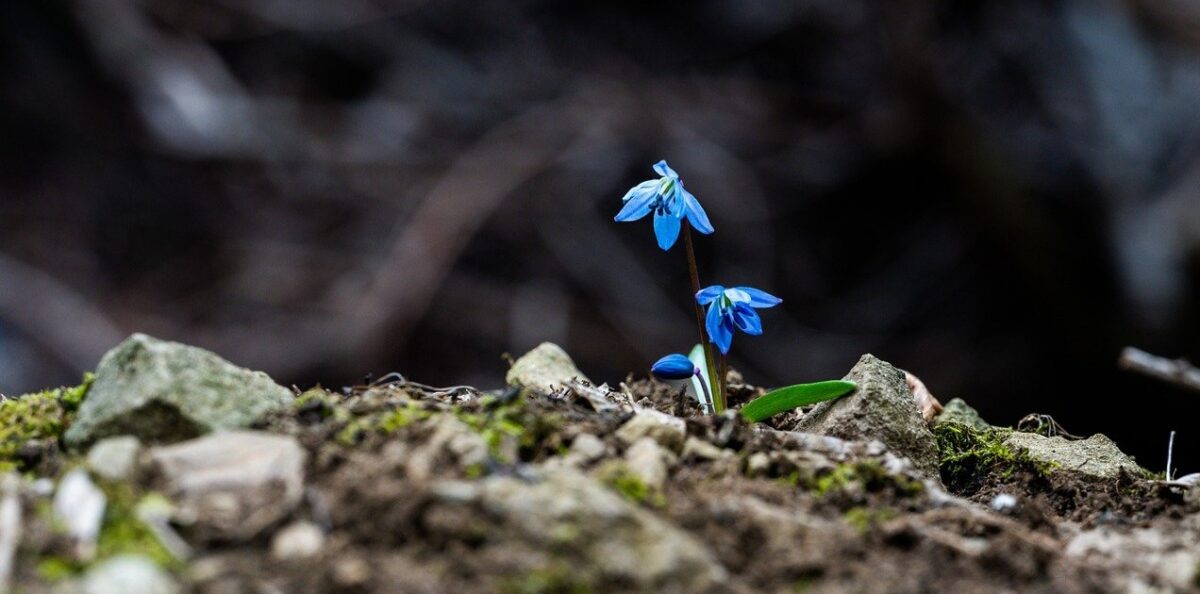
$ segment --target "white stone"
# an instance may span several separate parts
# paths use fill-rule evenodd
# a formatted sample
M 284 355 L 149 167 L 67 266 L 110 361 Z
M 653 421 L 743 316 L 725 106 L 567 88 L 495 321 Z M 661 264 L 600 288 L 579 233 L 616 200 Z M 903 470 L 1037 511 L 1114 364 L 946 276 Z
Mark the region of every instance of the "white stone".
M 594 435 L 589 433 L 584 433 L 575 437 L 570 447 L 569 454 L 576 457 L 583 462 L 592 462 L 604 456 L 606 452 L 606 445 L 601 439 Z
M 656 492 L 661 492 L 666 482 L 668 471 L 667 457 L 669 454 L 662 449 L 656 441 L 649 437 L 644 437 L 628 448 L 625 455 L 626 465 L 629 471 Z
M 695 437 L 689 436 L 685 441 L 683 448 L 682 457 L 688 459 L 710 461 L 725 459 L 735 456 L 733 451 L 719 447 L 705 440 Z
M 274 559 L 284 561 L 310 558 L 318 554 L 324 546 L 325 540 L 325 535 L 321 528 L 312 522 L 300 521 L 286 526 L 274 535 L 271 545 L 271 554 Z
M 79 591 L 83 594 L 179 594 L 180 588 L 165 571 L 146 558 L 135 555 L 122 555 L 97 564 L 89 570 L 82 579 Z
M 106 505 L 106 498 L 103 492 L 92 483 L 86 471 L 77 469 L 68 473 L 62 480 L 57 490 L 53 503 L 53 512 L 62 524 L 76 547 L 76 553 L 80 558 L 89 559 L 95 554 L 96 541 L 98 537 Z
M 993 497 L 989 504 L 992 509 L 999 512 L 1006 512 L 1016 508 L 1018 503 L 1017 497 L 1007 493 L 1000 493 Z

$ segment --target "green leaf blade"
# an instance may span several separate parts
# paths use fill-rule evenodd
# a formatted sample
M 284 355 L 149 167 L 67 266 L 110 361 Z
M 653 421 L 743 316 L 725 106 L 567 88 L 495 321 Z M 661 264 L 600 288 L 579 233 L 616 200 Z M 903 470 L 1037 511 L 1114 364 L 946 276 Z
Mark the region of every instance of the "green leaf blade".
M 800 407 L 838 398 L 856 390 L 856 383 L 840 380 L 832 380 L 806 384 L 799 384 L 777 389 L 747 403 L 741 409 L 742 416 L 751 422 L 761 422 L 777 414 Z

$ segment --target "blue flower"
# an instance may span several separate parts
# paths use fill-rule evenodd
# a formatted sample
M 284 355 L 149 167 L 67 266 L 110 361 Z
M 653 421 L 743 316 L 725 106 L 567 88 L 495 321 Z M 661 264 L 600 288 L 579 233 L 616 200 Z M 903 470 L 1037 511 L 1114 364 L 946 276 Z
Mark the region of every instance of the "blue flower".
M 662 160 L 652 167 L 662 178 L 644 181 L 630 189 L 623 198 L 623 207 L 614 218 L 618 223 L 638 220 L 653 212 L 654 216 L 654 228 L 659 247 L 664 250 L 668 250 L 676 243 L 681 227 L 681 221 L 685 216 L 694 229 L 703 234 L 711 234 L 714 230 L 703 208 L 694 196 L 684 188 L 682 181 L 676 172 L 670 168 L 666 161 Z
M 782 300 L 761 290 L 749 287 L 739 287 L 727 288 L 717 284 L 700 290 L 696 295 L 697 302 L 702 305 L 707 305 L 706 327 L 710 341 L 717 346 L 722 354 L 727 354 L 730 348 L 735 328 L 739 329 L 748 335 L 761 335 L 763 331 L 760 317 L 754 309 L 761 308 L 769 308 L 779 304 Z
M 680 354 L 672 354 L 666 356 L 655 362 L 651 368 L 651 374 L 660 379 L 667 380 L 676 380 L 689 378 L 699 373 L 699 370 L 687 356 Z

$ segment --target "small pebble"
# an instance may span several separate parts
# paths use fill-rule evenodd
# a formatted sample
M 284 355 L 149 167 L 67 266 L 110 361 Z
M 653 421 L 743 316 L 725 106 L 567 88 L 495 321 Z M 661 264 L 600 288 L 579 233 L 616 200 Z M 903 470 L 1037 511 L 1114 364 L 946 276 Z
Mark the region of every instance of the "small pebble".
M 59 485 L 53 501 L 53 513 L 62 523 L 75 545 L 77 558 L 90 559 L 95 553 L 96 543 L 107 502 L 104 494 L 90 480 L 86 471 L 77 469 L 70 472 L 64 477 Z
M 89 450 L 87 457 L 87 466 L 98 477 L 115 482 L 125 480 L 131 476 L 136 466 L 137 458 L 142 449 L 141 443 L 135 436 L 121 436 L 102 439 Z
M 760 452 L 756 452 L 747 458 L 746 469 L 746 473 L 752 477 L 765 475 L 769 471 L 771 464 L 771 459 L 766 453 Z
M 994 510 L 1000 512 L 1007 512 L 1016 508 L 1018 504 L 1018 501 L 1016 497 L 1007 493 L 1002 493 L 994 496 L 989 505 Z
M 333 580 L 337 585 L 348 588 L 364 585 L 370 578 L 370 567 L 368 563 L 361 558 L 355 557 L 349 557 L 338 561 L 333 568 Z
M 310 558 L 318 554 L 324 546 L 325 535 L 321 528 L 311 522 L 303 521 L 297 521 L 283 528 L 274 535 L 271 545 L 271 554 L 274 559 L 284 561 Z
M 570 447 L 570 454 L 585 462 L 591 462 L 600 458 L 606 453 L 606 447 L 603 441 L 593 434 L 587 433 L 576 436 Z

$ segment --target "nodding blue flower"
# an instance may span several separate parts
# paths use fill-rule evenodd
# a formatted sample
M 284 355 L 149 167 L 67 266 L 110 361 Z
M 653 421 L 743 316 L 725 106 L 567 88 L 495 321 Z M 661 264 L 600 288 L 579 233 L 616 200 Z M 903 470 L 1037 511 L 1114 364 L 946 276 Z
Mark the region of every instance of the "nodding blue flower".
M 683 182 L 675 171 L 671 169 L 665 160 L 661 160 L 652 167 L 662 177 L 658 179 L 645 181 L 631 188 L 623 198 L 623 207 L 613 219 L 618 222 L 625 222 L 638 220 L 653 212 L 654 216 L 654 229 L 659 247 L 664 250 L 668 250 L 676 243 L 681 227 L 681 221 L 685 216 L 690 224 L 700 233 L 711 234 L 714 230 L 703 208 L 694 196 L 684 188 Z
M 680 354 L 672 354 L 664 357 L 655 362 L 651 368 L 651 374 L 660 379 L 667 380 L 677 380 L 691 378 L 700 371 L 687 356 Z
M 714 285 L 703 289 L 696 294 L 697 303 L 708 306 L 706 318 L 706 328 L 710 341 L 717 346 L 723 355 L 728 354 L 732 341 L 735 327 L 750 335 L 761 335 L 763 331 L 760 317 L 755 309 L 772 307 L 779 304 L 782 300 L 761 290 L 746 286 L 729 288 L 718 285 Z

